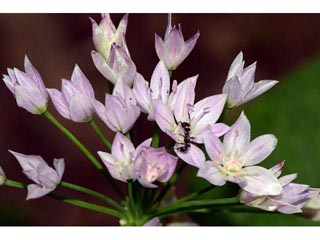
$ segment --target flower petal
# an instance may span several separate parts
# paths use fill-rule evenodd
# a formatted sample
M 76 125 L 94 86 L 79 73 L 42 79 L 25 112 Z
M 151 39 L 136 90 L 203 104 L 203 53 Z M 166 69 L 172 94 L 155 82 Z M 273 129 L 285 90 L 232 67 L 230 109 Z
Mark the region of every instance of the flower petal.
M 274 135 L 268 134 L 266 134 L 258 137 L 251 142 L 244 153 L 241 157 L 244 166 L 250 166 L 255 165 L 261 162 L 269 156 L 275 148 L 277 143 L 277 140 Z
M 244 113 L 243 111 L 240 116 L 236 122 L 232 125 L 229 131 L 225 134 L 224 139 L 223 146 L 224 144 L 224 150 L 227 155 L 236 152 L 241 156 L 241 155 L 245 150 L 250 141 L 250 124 L 247 118 Z
M 243 70 L 242 74 L 240 80 L 239 78 L 243 91 L 243 93 L 246 95 L 252 88 L 254 84 L 254 77 L 256 69 L 256 62 L 255 62 Z
M 290 183 L 295 179 L 297 178 L 297 173 L 295 173 L 293 174 L 287 175 L 280 178 L 279 179 L 280 184 L 283 186 L 284 186 Z
M 127 137 L 122 134 L 118 132 L 117 132 L 115 137 L 113 141 L 112 148 L 112 155 L 116 157 L 118 159 L 122 161 L 128 160 L 132 158 L 135 151 L 135 149 L 132 143 Z
M 151 111 L 152 106 L 151 99 L 151 95 L 148 82 L 145 80 L 141 74 L 137 73 L 136 77 L 135 78 L 133 88 L 133 92 L 135 96 L 137 103 L 137 104 L 140 108 L 141 111 L 147 114 Z
M 84 95 L 76 94 L 71 98 L 70 103 L 69 109 L 70 111 L 70 117 L 72 121 L 77 122 L 87 122 L 91 120 L 94 113 L 94 107 L 93 107 L 91 102 L 91 98 L 88 97 Z
M 198 32 L 185 42 L 185 44 L 182 51 L 179 56 L 179 60 L 178 62 L 182 63 L 187 57 L 190 54 L 194 47 L 197 42 L 198 39 L 200 35 L 199 30 Z
M 195 94 L 195 88 L 198 76 L 199 75 L 196 75 L 185 80 L 178 85 L 175 98 L 176 98 L 174 106 L 174 113 L 175 117 L 178 122 L 190 122 L 190 118 L 189 111 L 190 106 L 194 104 Z
M 200 167 L 205 161 L 205 156 L 202 150 L 198 147 L 191 143 L 189 148 L 186 152 L 182 152 L 177 149 L 182 146 L 178 143 L 177 143 L 174 148 L 174 150 L 178 157 L 180 158 L 187 163 L 191 165 L 196 167 Z
M 71 81 L 76 88 L 84 95 L 91 98 L 95 98 L 95 97 L 92 85 L 91 84 L 87 78 L 83 73 L 79 67 L 80 66 L 76 65 L 73 72 L 71 77 Z
M 115 165 L 118 160 L 112 155 L 108 153 L 100 151 L 99 150 L 98 154 L 106 167 L 108 170 L 110 174 L 113 178 L 118 180 L 121 181 L 126 182 L 126 178 L 125 180 L 122 175 L 121 176 Z
M 245 97 L 242 103 L 243 104 L 255 98 L 264 93 L 270 89 L 275 85 L 279 82 L 278 81 L 272 80 L 262 80 L 254 84 L 251 90 Z
M 256 166 L 250 166 L 252 167 L 247 167 L 242 169 L 240 173 L 242 179 L 243 180 L 238 183 L 241 188 L 246 191 L 250 193 L 254 194 L 258 196 L 269 195 L 278 195 L 282 193 L 282 188 L 277 178 L 268 170 L 262 167 Z
M 136 105 L 136 99 L 132 90 L 121 78 L 118 78 L 118 79 L 114 87 L 112 95 L 116 96 L 120 96 L 124 99 L 125 99 L 127 105 L 130 104 Z
M 71 119 L 69 109 L 68 107 L 62 99 L 62 95 L 61 92 L 56 89 L 47 89 L 47 90 L 54 105 L 56 109 L 59 113 L 61 115 L 65 118 L 70 120 Z
M 208 127 L 216 122 L 220 116 L 224 108 L 225 103 L 227 95 L 223 94 L 218 94 L 220 95 L 216 95 L 209 97 L 205 98 L 195 104 L 193 109 L 192 110 L 190 115 L 191 119 L 191 135 L 195 137 L 198 135 L 202 135 L 208 128 Z M 198 139 L 201 140 L 201 138 Z
M 283 161 L 281 162 L 269 169 L 269 171 L 271 171 L 275 176 L 276 177 L 278 178 L 281 174 L 282 173 L 282 169 L 284 165 L 285 161 Z
M 117 76 L 113 71 L 108 65 L 105 60 L 98 52 L 94 51 L 91 52 L 92 59 L 94 63 L 94 64 L 100 73 L 107 79 L 114 84 L 115 84 L 116 80 L 117 80 Z
M 28 192 L 26 200 L 34 199 L 39 198 L 53 191 L 55 189 L 45 188 L 37 184 L 29 184 L 27 187 Z
M 205 179 L 214 185 L 219 186 L 221 186 L 225 184 L 226 183 L 226 179 L 221 170 L 211 161 L 206 161 L 203 165 L 199 167 L 199 170 L 197 174 L 198 177 L 201 177 Z
M 151 78 L 150 85 L 152 99 L 159 99 L 164 103 L 166 104 L 168 100 L 170 87 L 170 80 L 168 71 L 166 67 L 163 62 L 164 61 L 160 61 L 157 65 L 153 73 Z
M 22 108 L 33 114 L 41 114 L 45 112 L 47 108 L 47 103 L 48 99 L 42 96 L 39 90 L 35 88 L 30 88 L 28 89 L 23 87 L 19 85 L 18 84 L 15 88 L 15 94 L 17 105 Z
M 54 159 L 54 160 L 53 164 L 56 171 L 59 176 L 59 180 L 60 182 L 63 175 L 65 168 L 65 162 L 63 158 L 59 158 L 61 159 Z
M 38 72 L 36 68 L 32 65 L 27 56 L 25 56 L 24 62 L 24 66 L 26 73 L 30 76 L 36 84 L 40 91 L 44 96 L 47 96 L 47 94 L 45 86 L 39 72 Z
M 228 108 L 232 108 L 241 104 L 242 104 L 242 100 L 244 96 L 243 88 L 242 87 L 238 77 L 236 76 L 225 82 L 223 89 L 223 93 L 227 94 L 228 95 L 227 102 L 227 106 Z
M 243 55 L 242 50 L 236 57 L 232 63 L 229 70 L 228 74 L 227 79 L 228 80 L 233 77 L 239 75 L 240 72 L 241 74 L 243 67 L 244 63 L 243 62 Z
M 212 160 L 215 162 L 222 163 L 221 156 L 223 153 L 223 145 L 219 138 L 213 134 L 211 133 L 209 133 L 204 135 L 204 144 L 207 152 L 211 160 Z
M 159 100 L 155 100 L 154 103 L 153 107 L 154 109 L 154 114 L 155 120 L 162 131 L 164 132 L 174 139 L 176 139 L 175 135 L 173 134 L 172 133 L 177 126 L 173 115 L 168 106 L 164 104 Z

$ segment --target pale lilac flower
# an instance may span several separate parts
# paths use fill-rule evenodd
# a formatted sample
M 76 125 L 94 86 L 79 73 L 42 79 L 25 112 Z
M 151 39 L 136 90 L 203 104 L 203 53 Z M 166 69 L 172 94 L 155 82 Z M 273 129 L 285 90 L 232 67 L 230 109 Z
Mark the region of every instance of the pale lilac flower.
M 91 102 L 95 97 L 93 87 L 89 81 L 77 65 L 76 65 L 73 72 L 71 77 L 71 81 L 62 78 L 61 92 L 56 89 L 47 89 L 53 103 L 56 109 L 64 118 L 77 122 L 87 122 L 91 120 L 94 113 L 94 109 Z
M 170 79 L 168 71 L 164 65 L 163 61 L 159 61 L 152 75 L 150 82 L 150 87 L 148 82 L 139 73 L 137 74 L 134 82 L 133 91 L 137 100 L 137 104 L 140 108 L 142 112 L 148 114 L 148 120 L 154 121 L 154 114 L 153 107 L 154 101 L 159 100 L 166 105 L 173 111 L 175 107 L 176 99 L 189 97 L 194 99 L 196 82 L 198 76 L 191 77 L 183 81 L 179 84 L 177 84 L 177 80 L 173 81 L 172 87 L 172 91 L 170 93 Z
M 92 101 L 96 112 L 99 117 L 112 131 L 126 133 L 130 130 L 136 121 L 140 114 L 140 110 L 138 106 L 136 106 L 136 101 L 132 89 L 125 84 L 122 79 L 119 79 L 116 84 L 112 95 L 108 94 L 105 95 L 105 106 L 100 102 L 96 100 Z
M 110 55 L 108 60 L 105 60 L 97 51 L 92 51 L 91 54 L 93 61 L 96 67 L 102 75 L 112 83 L 115 84 L 120 77 L 128 86 L 131 86 L 134 80 L 137 73 L 136 71 L 136 67 L 125 47 L 123 45 L 122 47 L 114 43 L 112 43 Z
M 229 131 L 225 134 L 223 143 L 213 134 L 207 134 L 204 138 L 204 142 L 206 150 L 211 160 L 206 162 L 200 167 L 197 175 L 205 179 L 211 183 L 219 186 L 223 185 L 228 181 L 236 183 L 244 190 L 253 194 L 261 196 L 264 195 L 279 195 L 283 189 L 276 177 L 268 170 L 262 167 L 256 166 L 252 166 L 261 162 L 271 154 L 277 144 L 277 140 L 273 135 L 269 134 L 263 135 L 250 142 L 250 124 L 246 116 L 242 113 L 238 120 L 232 125 Z
M 155 188 L 158 186 L 152 183 L 156 181 L 163 182 L 167 182 L 172 176 L 175 170 L 177 162 L 177 157 L 167 153 L 165 147 L 158 148 L 146 147 L 142 147 L 139 152 L 138 151 L 136 157 L 134 160 L 134 168 L 136 177 L 140 184 L 148 188 Z
M 47 110 L 48 95 L 42 79 L 38 71 L 34 67 L 25 55 L 24 63 L 25 73 L 16 68 L 12 69 L 8 69 L 8 75 L 3 75 L 3 80 L 6 85 L 16 98 L 17 104 L 19 106 L 34 114 L 42 114 Z
M 194 104 L 194 88 L 192 87 L 184 89 L 187 84 L 183 86 L 181 86 L 181 91 L 177 90 L 172 106 L 174 106 L 173 110 L 172 110 L 160 100 L 154 101 L 154 113 L 155 119 L 160 129 L 171 137 L 176 143 L 174 149 L 177 155 L 188 164 L 199 167 L 205 162 L 205 156 L 201 149 L 191 142 L 199 143 L 203 143 L 203 135 L 209 131 L 217 136 L 222 136 L 230 128 L 224 124 L 216 122 L 221 114 L 225 104 L 226 99 L 226 95 L 222 94 L 208 97 Z M 190 141 L 189 143 L 186 143 L 186 139 Z
M 159 218 L 158 217 L 154 217 L 156 218 L 153 218 L 143 225 L 144 226 L 152 227 L 157 226 L 162 226 L 162 225 Z
M 23 170 L 23 173 L 31 180 L 36 184 L 29 184 L 27 188 L 28 192 L 27 196 L 27 200 L 41 197 L 53 191 L 61 181 L 63 173 L 64 173 L 65 165 L 64 159 L 54 159 L 53 165 L 55 169 L 49 167 L 47 163 L 43 159 L 41 156 L 33 155 L 26 155 L 12 151 L 8 151 L 15 156 Z
M 141 143 L 135 150 L 135 148 L 130 140 L 126 137 L 120 133 L 117 133 L 114 139 L 112 146 L 111 154 L 105 152 L 99 151 L 98 154 L 107 168 L 112 177 L 118 180 L 125 182 L 128 180 L 134 180 L 136 179 L 134 170 L 133 165 L 134 160 L 137 154 L 139 154 L 142 148 L 150 146 L 152 139 L 150 138 Z
M 282 193 L 278 195 L 274 196 L 258 196 L 250 193 L 244 190 L 240 192 L 238 197 L 240 202 L 250 206 L 262 209 L 268 211 L 278 211 L 285 214 L 291 214 L 298 213 L 302 212 L 301 208 L 303 207 L 313 198 L 319 193 L 320 189 L 309 188 L 309 185 L 292 183 L 292 182 L 297 176 L 297 174 L 289 174 L 278 179 L 283 189 Z M 270 169 L 270 171 L 275 177 L 279 177 L 284 163 L 283 161 Z
M 155 44 L 156 52 L 160 60 L 164 62 L 168 70 L 175 70 L 185 59 L 190 53 L 194 47 L 200 34 L 198 32 L 185 43 L 180 24 L 179 23 L 178 27 L 174 26 L 172 28 L 171 17 L 171 13 L 168 16 L 168 23 L 164 39 L 163 41 L 156 33 L 155 36 Z
M 230 67 L 226 81 L 223 88 L 223 93 L 228 94 L 227 105 L 228 108 L 231 108 L 239 106 L 257 97 L 265 92 L 274 86 L 279 81 L 271 80 L 262 80 L 255 83 L 254 79 L 256 67 L 256 62 L 244 69 L 243 55 L 241 51 L 234 60 Z
M 124 42 L 124 35 L 125 37 L 128 21 L 128 14 L 125 14 L 121 20 L 119 24 L 117 30 L 115 27 L 110 17 L 110 14 L 106 13 L 102 14 L 101 15 L 102 18 L 99 24 L 94 20 L 90 18 L 92 25 L 92 31 L 93 41 L 96 49 L 103 58 L 107 61 L 109 58 L 111 46 L 114 42 L 115 43 L 120 46 L 123 46 Z
M 4 171 L 0 165 L 0 186 L 4 185 L 4 184 L 6 180 L 6 175 Z

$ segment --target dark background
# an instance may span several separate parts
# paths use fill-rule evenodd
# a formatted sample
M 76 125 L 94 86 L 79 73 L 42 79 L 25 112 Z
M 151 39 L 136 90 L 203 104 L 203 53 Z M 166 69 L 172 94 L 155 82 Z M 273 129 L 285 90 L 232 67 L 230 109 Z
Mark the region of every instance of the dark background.
M 209 95 L 220 93 L 230 65 L 237 54 L 242 50 L 247 65 L 257 60 L 258 64 L 255 80 L 274 79 L 281 81 L 272 92 L 243 107 L 252 125 L 253 135 L 257 136 L 266 133 L 274 133 L 279 139 L 278 147 L 271 157 L 263 165 L 270 167 L 283 159 L 287 160 L 285 173 L 299 172 L 298 182 L 308 183 L 315 187 L 320 185 L 319 171 L 320 167 L 320 135 L 318 103 L 320 99 L 320 54 L 320 15 L 316 14 L 173 14 L 173 23 L 181 23 L 186 40 L 200 30 L 200 38 L 191 54 L 172 76 L 179 81 L 196 74 L 200 74 L 196 91 L 198 100 Z M 94 47 L 92 42 L 90 16 L 100 22 L 100 14 L 0 14 L 0 73 L 6 73 L 6 67 L 17 67 L 23 71 L 23 61 L 25 53 L 40 73 L 48 88 L 60 88 L 61 78 L 69 79 L 76 62 L 94 86 L 97 99 L 103 100 L 108 87 L 107 81 L 95 68 L 91 59 L 90 52 Z M 66 169 L 63 180 L 93 188 L 116 198 L 113 191 L 90 163 L 72 143 L 49 122 L 43 117 L 30 114 L 17 106 L 12 95 L 1 80 L 0 87 L 0 164 L 4 169 L 9 178 L 29 183 L 13 156 L 8 153 L 8 149 L 23 153 L 40 155 L 51 165 L 54 157 L 63 157 L 66 161 Z M 25 201 L 26 191 L 3 187 L 0 190 L 0 224 L 5 225 L 111 225 L 118 224 L 117 220 L 100 214 L 70 206 L 45 197 L 37 200 Z M 149 81 L 154 68 L 158 61 L 154 47 L 154 33 L 164 36 L 167 20 L 167 14 L 130 14 L 126 38 L 131 55 L 140 73 Z M 192 216 L 204 225 L 310 225 L 318 224 L 296 216 L 214 213 L 209 213 L 206 217 Z M 94 152 L 104 150 L 104 146 L 88 126 L 67 121 L 58 115 L 50 102 L 49 107 L 50 111 Z M 184 174 L 183 179 L 178 182 L 177 192 L 179 196 L 204 184 L 201 179 L 193 180 L 195 172 L 190 168 Z M 144 116 L 139 119 L 134 129 L 136 144 L 150 136 L 152 129 L 152 123 L 147 122 Z M 114 139 L 113 134 L 97 118 L 97 121 L 110 140 Z M 86 196 L 80 195 L 58 188 L 57 192 L 79 197 L 89 200 Z M 117 25 L 123 14 L 111 14 L 113 21 Z M 239 115 L 239 109 L 229 115 L 230 122 Z M 210 196 L 231 194 L 223 189 Z M 120 188 L 125 189 L 124 185 L 120 183 Z

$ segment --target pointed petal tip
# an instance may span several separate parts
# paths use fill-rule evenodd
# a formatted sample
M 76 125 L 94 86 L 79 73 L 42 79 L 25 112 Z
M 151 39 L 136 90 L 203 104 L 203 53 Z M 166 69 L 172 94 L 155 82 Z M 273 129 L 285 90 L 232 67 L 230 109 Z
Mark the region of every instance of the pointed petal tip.
M 93 19 L 94 18 L 88 17 L 91 22 L 93 26 L 97 26 L 98 25 L 97 22 Z

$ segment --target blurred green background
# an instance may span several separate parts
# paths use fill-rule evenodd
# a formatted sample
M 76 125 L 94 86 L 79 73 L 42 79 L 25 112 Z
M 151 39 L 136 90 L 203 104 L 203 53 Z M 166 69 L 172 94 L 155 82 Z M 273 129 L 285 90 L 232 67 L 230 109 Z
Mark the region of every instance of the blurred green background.
M 231 124 L 243 109 L 251 122 L 252 138 L 267 133 L 273 133 L 278 139 L 278 145 L 273 154 L 261 164 L 268 167 L 286 159 L 284 174 L 298 172 L 297 182 L 309 184 L 314 187 L 320 187 L 320 125 L 320 111 L 317 103 L 320 102 L 320 31 L 314 31 L 320 27 L 320 14 L 173 14 L 173 23 L 181 23 L 186 40 L 199 30 L 201 34 L 197 45 L 186 61 L 174 73 L 173 77 L 179 81 L 200 73 L 197 88 L 197 99 L 220 93 L 230 65 L 236 55 L 242 50 L 247 65 L 258 60 L 256 81 L 263 79 L 275 79 L 281 81 L 276 87 L 261 97 L 230 113 L 228 120 Z M 99 14 L 0 14 L 1 45 L 0 70 L 5 73 L 7 67 L 23 68 L 23 60 L 25 53 L 42 75 L 47 87 L 60 88 L 61 77 L 69 79 L 76 62 L 94 86 L 97 99 L 101 100 L 108 89 L 107 82 L 94 67 L 90 55 L 93 46 L 91 38 L 91 26 L 88 16 L 100 20 Z M 0 120 L 0 164 L 10 178 L 28 182 L 20 171 L 20 167 L 6 149 L 10 149 L 27 154 L 42 155 L 50 165 L 54 157 L 63 157 L 67 160 L 64 180 L 89 187 L 115 197 L 114 192 L 105 184 L 104 180 L 73 145 L 46 120 L 38 116 L 34 116 L 17 107 L 14 98 L 1 81 L 0 86 L 0 109 L 2 113 Z M 20 190 L 3 187 L 0 191 L 0 225 L 118 225 L 117 220 L 103 215 L 63 204 L 51 199 L 45 198 L 25 202 L 26 193 Z M 127 40 L 131 55 L 139 71 L 148 80 L 158 60 L 154 48 L 154 32 L 163 37 L 168 17 L 164 14 L 130 14 Z M 320 225 L 303 217 L 274 214 L 212 212 L 205 214 L 192 214 L 192 218 L 203 225 L 266 225 L 277 226 L 300 225 Z M 104 150 L 102 143 L 86 125 L 72 123 L 57 115 L 50 103 L 50 110 L 93 151 Z M 178 182 L 176 189 L 178 196 L 182 196 L 188 192 L 202 187 L 207 184 L 204 180 L 195 177 L 195 170 L 189 167 Z M 150 136 L 153 125 L 140 116 L 134 131 L 135 137 L 138 143 Z M 234 185 L 229 184 L 221 188 L 217 188 L 205 196 L 210 198 L 233 196 L 238 192 Z M 99 122 L 99 125 L 111 140 L 114 134 Z M 113 14 L 112 19 L 118 23 L 123 14 Z M 59 187 L 56 192 L 70 194 Z M 124 184 L 119 183 L 120 189 L 125 189 Z M 80 194 L 81 199 L 90 200 Z M 167 139 L 164 135 L 162 143 Z

